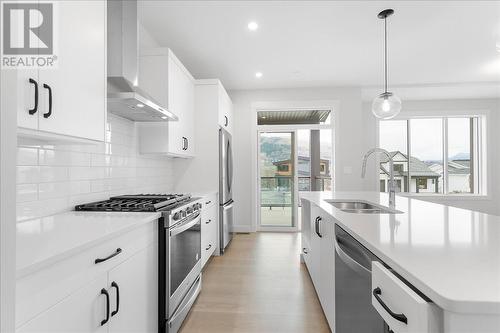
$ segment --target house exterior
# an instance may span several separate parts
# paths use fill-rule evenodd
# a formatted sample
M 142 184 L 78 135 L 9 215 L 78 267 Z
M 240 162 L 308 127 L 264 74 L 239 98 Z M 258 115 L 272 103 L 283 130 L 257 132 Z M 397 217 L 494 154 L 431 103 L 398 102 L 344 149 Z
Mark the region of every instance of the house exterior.
M 453 160 L 448 162 L 448 193 L 468 193 L 472 192 L 472 183 L 470 165 L 470 160 Z M 429 166 L 431 170 L 442 175 L 443 173 L 443 165 L 438 163 L 434 163 Z M 440 182 L 440 193 L 442 190 L 442 182 Z
M 408 170 L 408 156 L 399 151 L 389 152 L 394 162 L 394 176 L 396 184 L 396 191 L 401 192 L 426 193 L 439 193 L 440 187 L 440 179 L 441 175 L 430 168 L 429 165 L 415 157 L 410 157 L 410 170 Z M 388 188 L 389 176 L 381 167 L 380 172 L 380 192 L 386 192 Z M 389 162 L 386 156 L 381 156 L 380 164 L 385 170 L 389 171 Z M 409 171 L 411 179 L 408 183 L 408 171 Z M 409 189 L 407 187 L 409 182 Z
M 310 182 L 311 180 L 311 170 L 310 157 L 302 156 L 298 156 L 298 169 L 299 191 L 306 191 L 311 190 Z M 326 159 L 320 159 L 320 175 L 321 179 L 317 180 L 322 182 L 320 187 L 324 190 L 331 190 L 331 175 L 330 160 Z M 272 164 L 276 166 L 275 177 L 289 177 L 293 176 L 292 162 L 289 159 L 285 160 L 277 161 Z M 280 184 L 280 180 L 278 178 L 278 184 Z M 286 181 L 289 181 L 289 178 L 286 178 Z M 281 180 L 282 183 L 284 180 Z

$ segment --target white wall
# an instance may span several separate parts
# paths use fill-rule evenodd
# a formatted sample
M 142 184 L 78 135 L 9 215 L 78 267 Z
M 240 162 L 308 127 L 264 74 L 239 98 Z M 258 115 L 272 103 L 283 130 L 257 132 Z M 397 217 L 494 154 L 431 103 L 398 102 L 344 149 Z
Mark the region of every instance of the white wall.
M 337 131 L 335 142 L 335 167 L 334 174 L 337 190 L 365 190 L 365 182 L 360 178 L 362 154 L 373 144 L 365 140 L 364 119 L 362 112 L 361 89 L 357 88 L 332 88 L 289 89 L 280 89 L 237 91 L 230 91 L 229 93 L 234 104 L 234 177 L 235 181 L 234 188 L 236 227 L 236 231 L 254 231 L 256 222 L 255 197 L 252 173 L 258 162 L 252 159 L 252 151 L 256 146 L 256 142 L 252 141 L 256 130 L 252 104 L 258 102 L 299 101 L 336 100 L 339 106 L 335 113 L 335 122 Z
M 447 197 L 438 197 L 434 196 L 418 197 L 424 200 L 441 203 L 462 208 L 475 210 L 491 214 L 500 215 L 500 178 L 499 174 L 500 166 L 500 99 L 455 99 L 441 100 L 437 99 L 435 100 L 407 100 L 403 101 L 403 109 L 401 115 L 408 115 L 414 113 L 430 114 L 435 115 L 441 112 L 445 113 L 467 111 L 473 113 L 476 111 L 489 111 L 489 117 L 487 127 L 487 148 L 488 178 L 487 182 L 488 190 L 488 196 L 481 198 Z M 363 111 L 365 114 L 366 140 L 372 142 L 377 142 L 378 131 L 376 118 L 369 116 L 372 104 L 366 101 L 363 105 Z M 367 182 L 367 188 L 373 189 L 377 189 L 377 181 L 374 179 Z

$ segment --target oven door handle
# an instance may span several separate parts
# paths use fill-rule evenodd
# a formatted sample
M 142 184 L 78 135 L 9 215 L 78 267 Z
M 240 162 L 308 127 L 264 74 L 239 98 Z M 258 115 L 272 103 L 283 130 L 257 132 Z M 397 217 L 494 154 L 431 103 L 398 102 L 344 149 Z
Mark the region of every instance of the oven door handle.
M 200 221 L 200 213 L 198 213 L 195 217 L 175 226 L 170 229 L 170 236 L 174 236 L 183 232 L 189 229 Z

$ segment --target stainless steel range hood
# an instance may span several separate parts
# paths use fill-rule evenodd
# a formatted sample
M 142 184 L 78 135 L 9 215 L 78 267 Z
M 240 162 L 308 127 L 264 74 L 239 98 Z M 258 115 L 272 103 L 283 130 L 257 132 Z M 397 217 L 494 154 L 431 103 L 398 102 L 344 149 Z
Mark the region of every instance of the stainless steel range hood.
M 108 75 L 107 80 L 107 97 L 108 111 L 133 121 L 150 122 L 157 122 L 178 120 L 177 116 L 159 103 L 147 93 L 138 87 L 138 65 L 139 49 L 138 36 L 139 26 L 137 14 L 137 0 L 122 1 L 116 0 L 109 0 L 107 4 L 107 68 Z

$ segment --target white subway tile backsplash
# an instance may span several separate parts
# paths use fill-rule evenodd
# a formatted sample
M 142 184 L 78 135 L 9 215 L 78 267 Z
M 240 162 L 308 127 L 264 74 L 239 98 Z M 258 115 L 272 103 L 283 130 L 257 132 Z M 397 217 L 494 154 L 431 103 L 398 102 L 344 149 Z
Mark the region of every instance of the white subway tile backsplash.
M 17 166 L 16 173 L 16 178 L 17 184 L 38 183 L 40 180 L 40 170 L 38 166 Z
M 39 165 L 65 166 L 91 166 L 91 155 L 88 153 L 54 150 L 40 149 L 39 152 Z
M 40 166 L 39 169 L 39 182 L 59 182 L 68 180 L 68 167 L 45 166 Z
M 38 165 L 38 149 L 36 148 L 24 147 L 18 147 L 17 152 L 17 165 L 20 166 L 34 166 Z
M 20 184 L 22 185 L 17 185 L 17 196 L 16 198 L 17 202 L 23 202 L 34 201 L 38 199 L 38 185 L 36 184 Z
M 173 163 L 171 159 L 160 157 L 142 156 L 137 153 L 137 132 L 133 122 L 112 115 L 108 115 L 106 143 L 84 145 L 74 144 L 49 144 L 31 139 L 27 140 L 21 140 L 18 144 L 17 171 L 17 217 L 18 221 L 44 216 L 73 209 L 75 205 L 95 201 L 104 200 L 114 195 L 162 192 L 170 192 L 173 188 Z

